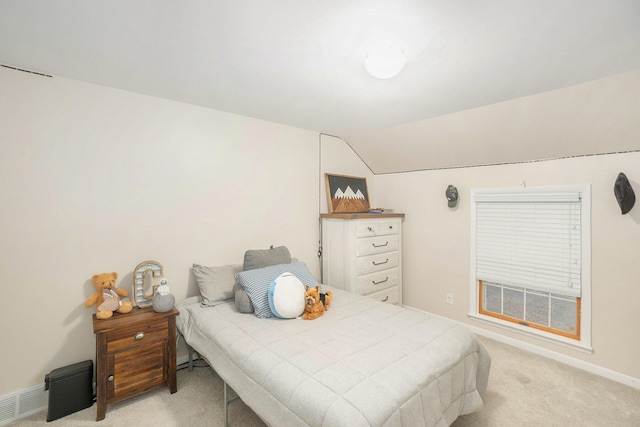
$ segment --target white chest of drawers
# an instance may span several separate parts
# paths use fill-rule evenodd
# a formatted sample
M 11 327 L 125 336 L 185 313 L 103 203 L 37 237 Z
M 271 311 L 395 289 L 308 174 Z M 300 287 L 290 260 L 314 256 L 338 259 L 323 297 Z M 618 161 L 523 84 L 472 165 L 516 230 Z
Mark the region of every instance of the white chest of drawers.
M 324 284 L 402 306 L 402 237 L 401 230 L 404 214 L 322 214 L 322 280 Z

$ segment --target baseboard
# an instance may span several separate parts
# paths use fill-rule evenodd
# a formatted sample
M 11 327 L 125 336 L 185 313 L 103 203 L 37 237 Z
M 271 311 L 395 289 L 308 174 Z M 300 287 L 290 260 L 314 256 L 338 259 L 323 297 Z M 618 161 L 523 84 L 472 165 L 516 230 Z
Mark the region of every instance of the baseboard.
M 565 364 L 588 372 L 640 390 L 640 379 L 635 378 L 588 362 L 529 343 L 501 335 L 501 334 L 493 332 L 474 326 L 459 322 L 465 326 L 469 327 L 474 333 L 515 347 Z
M 430 314 L 462 325 L 472 330 L 475 334 L 489 338 L 515 347 L 565 364 L 585 371 L 614 381 L 631 387 L 640 390 L 640 379 L 632 377 L 622 373 L 587 362 L 540 346 L 509 337 L 471 325 L 441 316 L 433 313 L 428 313 Z M 424 311 L 408 306 L 403 307 L 418 311 Z

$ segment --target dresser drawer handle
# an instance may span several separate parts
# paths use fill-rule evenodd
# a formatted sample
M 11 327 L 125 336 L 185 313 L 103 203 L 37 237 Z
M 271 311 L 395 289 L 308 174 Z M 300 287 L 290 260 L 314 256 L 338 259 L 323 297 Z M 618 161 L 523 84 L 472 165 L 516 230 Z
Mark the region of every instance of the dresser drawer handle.
M 376 248 L 381 247 L 387 246 L 390 243 L 387 241 L 386 240 L 385 244 L 379 245 L 374 244 L 376 243 L 372 243 L 372 246 Z
M 388 263 L 389 259 L 388 258 L 383 262 L 376 263 L 375 261 L 372 261 L 372 264 L 378 266 L 376 265 L 380 265 Z
M 114 377 L 115 376 L 111 375 L 106 379 L 110 382 L 113 382 L 114 381 Z
M 377 282 L 374 280 L 372 280 L 372 284 L 376 285 L 379 284 L 386 282 L 390 279 L 389 278 L 388 275 L 385 279 Z
M 389 298 L 388 294 L 382 301 L 382 302 L 386 302 Z
M 138 333 L 134 336 L 135 340 L 139 340 L 143 339 L 145 335 L 144 332 L 140 332 Z

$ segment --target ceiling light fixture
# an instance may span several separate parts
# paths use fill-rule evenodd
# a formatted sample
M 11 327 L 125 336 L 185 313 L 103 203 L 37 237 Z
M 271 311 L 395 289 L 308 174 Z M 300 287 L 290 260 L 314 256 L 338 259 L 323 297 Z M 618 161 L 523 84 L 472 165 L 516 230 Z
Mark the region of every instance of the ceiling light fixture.
M 400 73 L 406 65 L 407 60 L 403 48 L 397 44 L 390 42 L 381 42 L 369 46 L 365 53 L 364 66 L 368 73 L 374 77 L 380 79 L 388 79 L 394 77 Z

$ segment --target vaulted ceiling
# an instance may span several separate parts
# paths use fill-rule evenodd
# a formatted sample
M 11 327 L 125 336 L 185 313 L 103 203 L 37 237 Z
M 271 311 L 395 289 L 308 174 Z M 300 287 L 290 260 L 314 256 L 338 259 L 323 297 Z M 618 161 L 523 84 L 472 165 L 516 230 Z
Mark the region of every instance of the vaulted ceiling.
M 416 160 L 414 149 L 417 144 L 429 144 L 428 139 L 404 141 L 415 123 L 595 80 L 640 68 L 640 0 L 272 0 L 268 1 L 176 0 L 1 0 L 0 5 L 0 63 L 8 65 L 309 129 L 343 137 L 377 173 L 458 165 L 453 154 L 469 152 L 464 144 L 447 146 L 447 154 L 438 146 L 422 161 Z M 396 78 L 381 80 L 369 76 L 363 67 L 364 49 L 372 40 L 392 39 L 402 44 L 409 62 Z M 397 164 L 385 167 L 380 160 L 388 157 L 384 150 L 405 154 L 394 158 Z

